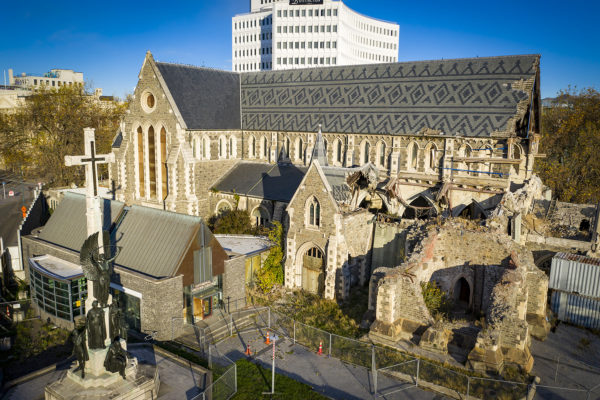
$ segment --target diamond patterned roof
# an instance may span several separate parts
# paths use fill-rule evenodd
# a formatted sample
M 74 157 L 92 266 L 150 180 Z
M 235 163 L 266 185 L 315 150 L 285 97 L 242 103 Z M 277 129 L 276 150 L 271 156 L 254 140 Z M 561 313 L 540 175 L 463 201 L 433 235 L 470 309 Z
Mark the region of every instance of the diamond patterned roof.
M 325 132 L 390 134 L 416 134 L 425 129 L 439 130 L 449 135 L 468 136 L 488 136 L 494 132 L 511 130 L 508 121 L 516 115 L 519 102 L 530 102 L 530 94 L 513 86 L 523 87 L 522 81 L 532 80 L 538 72 L 539 55 L 523 55 L 486 58 L 429 61 L 256 72 L 241 74 L 242 129 L 254 130 L 314 131 L 320 122 Z

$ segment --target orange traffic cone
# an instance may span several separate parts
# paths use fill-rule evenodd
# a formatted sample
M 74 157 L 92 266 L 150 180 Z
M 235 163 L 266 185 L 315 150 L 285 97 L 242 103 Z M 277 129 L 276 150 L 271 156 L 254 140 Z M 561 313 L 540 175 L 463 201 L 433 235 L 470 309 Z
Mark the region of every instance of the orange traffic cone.
M 250 346 L 248 343 L 247 348 L 245 352 L 245 355 L 250 356 L 252 355 L 250 348 Z
M 322 355 L 323 354 L 322 349 L 322 341 L 320 341 L 320 342 L 317 354 L 320 355 Z
M 271 344 L 270 340 L 270 336 L 268 331 L 267 334 L 265 344 L 267 345 Z

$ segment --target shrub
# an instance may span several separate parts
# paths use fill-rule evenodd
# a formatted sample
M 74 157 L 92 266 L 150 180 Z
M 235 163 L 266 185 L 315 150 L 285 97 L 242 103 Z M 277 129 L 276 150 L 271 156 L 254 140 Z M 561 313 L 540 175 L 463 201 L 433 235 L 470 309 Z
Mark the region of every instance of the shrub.
M 249 234 L 253 232 L 249 213 L 245 210 L 238 210 L 240 209 L 233 210 L 227 209 L 216 215 L 213 215 L 209 220 L 209 227 L 213 233 L 222 234 Z
M 434 318 L 447 317 L 451 309 L 452 304 L 445 292 L 441 290 L 436 281 L 430 281 L 432 282 L 421 283 L 423 297 L 425 304 Z
M 274 220 L 273 226 L 269 232 L 268 237 L 275 245 L 271 249 L 261 268 L 257 273 L 256 278 L 256 283 L 259 289 L 264 293 L 270 292 L 274 285 L 283 285 L 284 278 L 283 265 L 283 253 L 282 244 L 283 230 L 282 225 L 278 222 Z

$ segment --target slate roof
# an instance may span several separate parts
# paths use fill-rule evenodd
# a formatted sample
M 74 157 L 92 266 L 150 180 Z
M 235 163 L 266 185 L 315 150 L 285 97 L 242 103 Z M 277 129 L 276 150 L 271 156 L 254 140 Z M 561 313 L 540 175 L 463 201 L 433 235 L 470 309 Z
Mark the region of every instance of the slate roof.
M 522 101 L 529 101 L 530 94 L 513 88 L 514 82 L 535 78 L 540 55 L 520 55 L 495 57 L 347 66 L 241 73 L 242 127 L 247 130 L 314 131 L 320 122 L 326 132 L 389 134 L 395 135 L 416 134 L 426 128 L 443 131 L 446 135 L 473 136 L 489 136 L 492 132 L 508 130 L 509 119 L 517 114 L 517 104 Z
M 350 203 L 352 196 L 351 190 L 346 181 L 348 175 L 360 169 L 360 168 L 326 167 L 321 167 L 321 168 L 332 190 L 332 195 L 338 203 Z
M 85 196 L 80 194 L 65 192 L 63 197 L 39 235 L 40 239 L 60 246 L 65 248 L 79 252 L 87 236 L 86 207 Z M 103 230 L 109 230 L 121 214 L 124 207 L 124 203 L 117 201 L 105 199 L 101 199 L 101 204 L 103 216 Z
M 517 115 L 517 107 L 521 101 L 529 106 L 531 93 L 515 88 L 514 83 L 528 81 L 529 86 L 538 74 L 540 55 L 518 55 L 481 58 L 473 58 L 330 67 L 239 73 L 175 64 L 155 62 L 189 130 L 231 129 L 314 132 L 320 122 L 325 132 L 407 135 L 416 135 L 427 129 L 437 130 L 451 136 L 489 136 L 493 133 L 512 131 L 511 119 Z
M 202 129 L 241 129 L 240 106 L 240 77 L 237 73 L 205 68 L 166 63 L 156 62 L 156 65 L 167 85 L 168 89 L 178 108 L 189 130 Z
M 307 170 L 307 167 L 298 167 L 291 164 L 270 164 L 254 162 L 240 162 L 233 168 L 214 186 L 218 191 L 241 194 L 251 196 L 259 197 L 271 200 L 286 202 L 290 201 Z
M 128 210 L 126 215 L 111 236 L 116 245 L 123 248 L 115 260 L 115 264 L 137 271 L 155 278 L 169 277 L 174 274 L 190 243 L 192 237 L 202 224 L 202 219 L 198 217 L 134 205 Z
M 122 132 L 120 130 L 114 138 L 111 147 L 114 148 L 120 148 L 123 138 Z

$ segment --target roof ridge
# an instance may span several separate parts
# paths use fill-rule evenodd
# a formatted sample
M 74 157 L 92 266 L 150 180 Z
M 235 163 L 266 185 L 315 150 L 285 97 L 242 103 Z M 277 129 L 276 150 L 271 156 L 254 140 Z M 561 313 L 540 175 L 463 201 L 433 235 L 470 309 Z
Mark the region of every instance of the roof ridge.
M 187 214 L 178 213 L 174 211 L 161 209 L 134 204 L 130 206 L 130 210 L 136 209 L 140 209 L 144 211 L 157 213 L 158 214 L 173 215 L 178 216 L 182 218 L 193 220 L 198 220 L 199 222 L 203 222 L 203 219 L 201 217 Z
M 476 57 L 448 58 L 407 61 L 402 61 L 387 63 L 373 63 L 365 64 L 343 65 L 339 65 L 319 67 L 312 67 L 288 69 L 276 70 L 269 70 L 245 72 L 240 72 L 241 77 L 253 74 L 270 73 L 280 73 L 304 71 L 317 71 L 327 69 L 336 69 L 352 67 L 353 68 L 358 68 L 362 67 L 366 68 L 373 67 L 380 67 L 391 66 L 401 64 L 411 65 L 438 62 L 447 62 L 473 60 L 493 60 L 523 57 L 536 57 L 540 58 L 541 54 L 530 53 L 532 54 L 518 54 L 494 56 Z
M 230 71 L 223 69 L 216 68 L 214 67 L 198 66 L 190 64 L 177 63 L 171 62 L 155 61 L 156 64 L 161 64 L 175 66 L 190 68 L 202 70 L 215 71 L 220 72 L 224 72 L 235 75 L 239 75 L 240 73 L 234 71 Z

